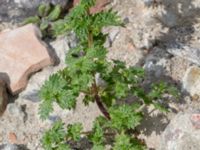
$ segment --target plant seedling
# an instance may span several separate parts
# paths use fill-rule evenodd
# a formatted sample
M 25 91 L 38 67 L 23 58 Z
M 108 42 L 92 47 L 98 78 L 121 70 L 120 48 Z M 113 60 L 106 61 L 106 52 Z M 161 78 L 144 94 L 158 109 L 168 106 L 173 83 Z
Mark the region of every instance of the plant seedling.
M 110 145 L 112 150 L 144 150 L 146 145 L 137 139 L 137 135 L 134 132 L 136 128 L 141 122 L 144 116 L 142 112 L 145 105 L 152 105 L 162 110 L 166 110 L 160 103 L 159 101 L 165 93 L 170 93 L 175 90 L 171 88 L 165 83 L 153 84 L 150 91 L 146 91 L 142 85 L 145 76 L 144 69 L 130 66 L 129 68 L 124 62 L 117 60 L 108 60 L 106 56 L 109 51 L 102 45 L 104 45 L 107 35 L 102 33 L 102 28 L 109 26 L 122 26 L 123 24 L 116 12 L 110 10 L 106 10 L 93 14 L 88 10 L 95 5 L 95 0 L 81 0 L 79 4 L 74 7 L 69 14 L 62 19 L 55 21 L 52 29 L 54 36 L 67 33 L 67 32 L 72 31 L 75 33 L 79 41 L 78 45 L 70 50 L 66 57 L 66 61 L 67 67 L 50 76 L 48 80 L 44 84 L 41 89 L 40 94 L 42 101 L 39 109 L 39 113 L 42 119 L 47 119 L 49 115 L 53 110 L 53 103 L 57 103 L 62 109 L 74 109 L 76 106 L 76 100 L 80 93 L 84 94 L 83 102 L 86 106 L 91 102 L 96 103 L 102 115 L 95 120 L 93 126 L 92 131 L 84 133 L 82 124 L 78 123 L 70 125 L 69 124 L 66 130 L 62 121 L 56 122 L 50 130 L 45 133 L 42 141 L 44 149 L 49 150 L 64 150 L 73 149 L 74 143 L 80 142 L 83 137 L 90 141 L 92 150 L 105 150 L 106 145 Z M 135 99 L 133 103 L 128 103 L 124 100 L 129 96 L 134 96 Z

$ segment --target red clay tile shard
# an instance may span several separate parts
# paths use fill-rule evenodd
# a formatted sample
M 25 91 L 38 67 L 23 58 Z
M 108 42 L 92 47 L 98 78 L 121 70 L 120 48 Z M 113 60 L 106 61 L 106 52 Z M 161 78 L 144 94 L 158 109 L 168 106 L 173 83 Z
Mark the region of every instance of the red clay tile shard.
M 200 114 L 192 114 L 191 119 L 192 124 L 194 128 L 199 129 L 200 129 Z
M 28 77 L 33 73 L 40 70 L 41 69 L 46 66 L 53 64 L 54 60 L 50 57 L 50 53 L 46 46 L 41 40 L 41 33 L 37 27 L 31 24 L 9 31 L 0 32 L 0 79 L 6 81 L 7 84 L 12 94 L 17 94 L 26 87 L 28 81 Z

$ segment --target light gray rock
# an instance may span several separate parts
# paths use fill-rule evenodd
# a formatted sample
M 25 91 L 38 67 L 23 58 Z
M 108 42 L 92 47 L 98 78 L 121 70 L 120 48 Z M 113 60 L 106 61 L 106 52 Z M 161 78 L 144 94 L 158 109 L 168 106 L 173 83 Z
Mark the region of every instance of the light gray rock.
M 42 3 L 51 3 L 55 5 L 56 4 L 60 4 L 61 6 L 65 6 L 68 2 L 70 0 L 30 0 L 32 1 L 28 0 L 14 0 L 15 4 L 19 7 L 24 8 L 29 8 L 31 9 L 36 8 Z
M 157 13 L 160 21 L 165 25 L 169 27 L 172 27 L 178 25 L 182 25 L 186 23 L 191 23 L 197 20 L 200 10 L 200 0 L 194 0 L 192 1 L 186 0 L 155 0 L 159 2 L 160 1 L 160 4 L 157 9 Z
M 20 145 L 10 144 L 3 144 L 5 145 L 0 145 L 0 150 L 28 150 L 24 145 Z
M 16 119 L 24 122 L 25 120 L 26 115 L 24 111 L 23 113 L 22 106 L 19 106 L 15 103 L 11 103 L 9 104 L 8 104 L 7 108 L 10 116 L 14 116 L 15 119 L 16 117 Z
M 148 6 L 151 6 L 154 1 L 155 0 L 143 0 L 144 4 Z
M 193 96 L 198 95 L 200 96 L 200 68 L 195 66 L 193 66 L 189 68 L 188 69 L 185 74 L 183 78 L 183 88 Z
M 3 150 L 20 150 L 17 145 L 8 144 L 0 146 L 0 149 Z
M 167 71 L 169 63 L 169 55 L 166 53 L 165 53 L 164 49 L 160 48 L 156 48 L 152 49 L 152 52 L 147 55 L 144 61 L 144 68 L 147 72 L 148 73 L 148 77 L 150 77 L 150 79 L 155 79 L 156 76 L 157 80 L 159 77 L 160 79 L 162 75 L 163 76 L 167 75 L 166 71 Z
M 196 129 L 192 123 L 192 118 L 195 113 L 195 110 L 190 109 L 185 112 L 181 112 L 177 114 L 167 127 L 163 133 L 159 150 L 199 150 L 200 146 L 200 142 L 199 144 L 200 138 L 200 130 Z
M 178 56 L 189 61 L 198 65 L 200 65 L 200 48 L 191 47 L 191 46 L 183 44 L 184 43 L 179 43 L 175 42 L 177 43 L 173 42 L 175 43 L 167 44 L 168 46 L 167 51 L 173 55 Z

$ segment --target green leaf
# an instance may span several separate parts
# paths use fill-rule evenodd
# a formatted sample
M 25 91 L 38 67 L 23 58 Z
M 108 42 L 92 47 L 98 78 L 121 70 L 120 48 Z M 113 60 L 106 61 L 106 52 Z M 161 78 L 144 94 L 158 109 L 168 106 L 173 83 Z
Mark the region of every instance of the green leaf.
M 77 97 L 79 93 L 75 88 L 77 87 L 68 86 L 71 84 L 63 78 L 59 73 L 58 73 L 50 76 L 48 81 L 45 81 L 45 82 L 40 91 L 40 97 L 42 100 L 40 111 L 41 118 L 46 119 L 51 111 L 52 111 L 52 104 L 53 102 L 57 102 L 60 107 L 64 109 L 71 109 L 75 107 L 76 103 L 76 97 Z M 45 110 L 46 109 L 48 110 Z
M 59 144 L 57 149 L 55 150 L 71 150 L 70 146 L 66 144 Z
M 115 85 L 114 90 L 115 88 L 115 94 L 118 99 L 122 98 L 127 97 L 129 90 L 129 88 L 127 84 L 121 82 L 117 82 Z
M 61 19 L 59 20 L 58 20 L 52 23 L 51 30 L 51 31 L 53 35 L 53 36 L 57 36 L 65 33 L 70 29 L 70 27 L 67 23 L 66 20 Z
M 51 9 L 51 7 L 49 3 L 47 4 L 41 4 L 38 8 L 38 15 L 41 17 L 43 17 L 47 16 Z
M 122 133 L 118 135 L 115 137 L 115 141 L 114 145 L 113 150 L 145 150 L 145 147 L 138 142 L 137 141 L 133 141 L 133 139 L 131 139 L 131 137 L 127 135 L 122 132 Z
M 166 112 L 164 113 L 169 112 L 169 110 L 161 104 L 157 103 L 159 102 L 154 102 L 153 105 L 154 107 L 162 112 Z
M 42 20 L 41 24 L 40 25 L 40 30 L 43 31 L 48 28 L 49 24 L 48 20 Z
M 59 147 L 61 148 L 64 146 L 61 146 L 65 139 L 65 134 L 63 124 L 61 121 L 57 121 L 59 122 L 56 122 L 50 130 L 46 131 L 42 139 L 42 144 L 45 149 L 49 150 L 53 150 L 59 148 Z
M 61 14 L 61 12 L 62 10 L 60 5 L 56 5 L 52 11 L 50 13 L 47 18 L 48 20 L 53 21 L 57 20 Z
M 93 125 L 92 133 L 89 137 L 93 144 L 95 145 L 99 145 L 103 144 L 104 138 L 104 134 L 103 130 L 100 125 L 98 121 L 95 121 Z
M 120 133 L 122 134 L 116 136 L 114 145 L 113 150 L 133 150 L 133 149 L 132 145 L 130 141 L 130 137 L 124 134 L 125 133 Z
M 50 113 L 54 111 L 53 110 L 52 101 L 42 101 L 44 102 L 40 103 L 39 108 L 39 114 L 41 119 L 43 120 L 47 119 Z
M 97 13 L 94 15 L 93 16 L 92 30 L 94 35 L 96 36 L 100 34 L 103 27 L 112 26 L 121 26 L 122 24 L 122 22 L 116 12 L 114 12 L 110 9 L 109 11 L 105 11 L 103 12 Z
M 92 148 L 92 150 L 105 150 L 105 147 L 102 145 L 94 145 Z
M 118 131 L 122 131 L 128 129 L 133 129 L 141 123 L 139 122 L 143 119 L 142 118 L 141 114 L 136 112 L 136 111 L 139 107 L 139 105 L 135 104 L 131 106 L 132 105 L 127 105 L 123 104 L 125 105 L 112 107 L 109 110 L 109 111 L 111 118 L 111 122 L 110 120 L 111 126 L 111 127 L 118 130 Z
M 67 136 L 71 138 L 72 140 L 76 141 L 80 140 L 81 136 L 81 133 L 83 129 L 82 124 L 78 123 L 72 125 L 68 125 L 67 130 Z
M 40 22 L 40 18 L 38 16 L 35 16 L 27 18 L 23 21 L 23 23 L 21 24 L 25 25 L 30 23 L 37 24 Z
M 57 94 L 57 99 L 56 101 L 61 108 L 64 109 L 70 109 L 75 108 L 76 104 L 76 99 L 78 95 L 75 94 L 73 90 L 63 90 L 61 91 L 60 92 L 58 96 Z

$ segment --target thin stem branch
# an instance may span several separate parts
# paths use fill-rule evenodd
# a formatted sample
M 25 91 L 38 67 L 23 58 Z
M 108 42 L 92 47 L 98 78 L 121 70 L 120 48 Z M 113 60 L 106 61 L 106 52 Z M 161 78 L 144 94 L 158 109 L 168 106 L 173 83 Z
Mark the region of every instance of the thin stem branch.
M 110 115 L 106 108 L 102 102 L 99 95 L 98 87 L 95 80 L 95 74 L 93 75 L 94 79 L 94 82 L 92 86 L 92 93 L 94 93 L 94 97 L 95 101 L 96 102 L 98 107 L 103 115 L 109 120 L 111 119 Z M 94 40 L 93 42 L 93 36 L 91 31 L 89 31 L 88 38 L 88 46 L 90 49 L 93 45 Z M 90 15 L 89 9 L 88 11 L 88 15 Z
M 95 79 L 94 80 L 94 84 L 92 86 L 93 90 L 92 90 L 94 94 L 94 98 L 97 105 L 103 115 L 109 120 L 111 119 L 110 115 L 106 108 L 102 102 L 99 95 L 98 90 L 98 89 Z
M 95 100 L 100 110 L 105 117 L 109 120 L 111 119 L 110 115 L 106 108 L 104 106 L 100 99 L 99 95 L 95 95 Z

